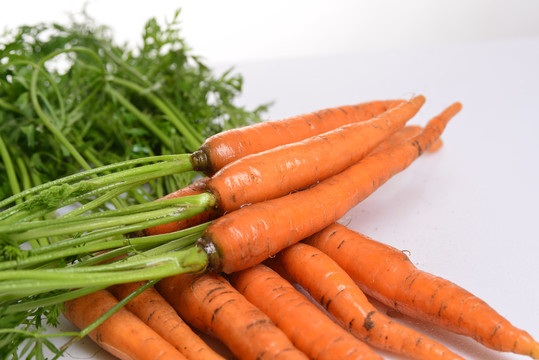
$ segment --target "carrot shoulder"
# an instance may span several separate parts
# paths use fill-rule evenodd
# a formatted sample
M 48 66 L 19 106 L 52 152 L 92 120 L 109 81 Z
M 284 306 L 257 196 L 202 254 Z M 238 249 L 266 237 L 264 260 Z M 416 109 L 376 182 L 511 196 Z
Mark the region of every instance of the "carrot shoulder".
M 211 267 L 229 273 L 245 269 L 261 262 L 285 248 L 323 229 L 343 216 L 353 207 L 372 193 L 394 175 L 405 169 L 429 147 L 440 135 L 448 122 L 461 108 L 460 103 L 455 103 L 438 116 L 429 121 L 422 132 L 405 143 L 368 156 L 342 172 L 323 181 L 307 189 L 274 199 L 250 205 L 216 219 L 204 232 L 197 244 L 209 254 Z
M 334 261 L 327 255 L 315 248 L 303 243 L 298 243 L 281 251 L 275 259 L 277 269 L 281 269 L 290 281 L 298 284 L 323 306 L 344 329 L 373 346 L 391 352 L 405 355 L 415 359 L 431 360 L 440 359 L 451 360 L 463 359 L 444 346 L 427 337 L 388 318 L 379 312 L 369 301 L 351 277 Z
M 404 253 L 394 248 L 370 239 L 339 224 L 334 224 L 310 238 L 305 242 L 320 249 L 336 261 L 360 286 L 364 292 L 390 307 L 409 316 L 425 320 L 459 334 L 470 336 L 487 347 L 500 351 L 513 352 L 539 359 L 539 344 L 526 332 L 515 327 L 482 300 L 452 282 L 417 269 Z
M 150 287 L 126 304 L 126 309 L 132 312 L 177 349 L 188 359 L 223 360 L 224 358 L 218 354 L 211 348 L 196 334 L 191 329 L 179 316 L 173 307 L 159 294 L 155 288 Z M 136 282 L 114 285 L 108 289 L 114 296 L 120 300 L 128 296 L 142 286 L 146 282 Z
M 297 349 L 282 331 L 274 325 L 264 313 L 250 303 L 221 276 L 215 273 L 181 275 L 163 279 L 155 287 L 164 297 L 188 323 L 202 331 L 219 339 L 240 359 L 308 359 L 305 355 Z
M 251 302 L 269 316 L 274 323 L 285 332 L 295 345 L 312 359 L 326 360 L 343 359 L 382 359 L 365 344 L 340 327 L 298 291 L 287 281 L 270 268 L 262 264 L 258 265 L 231 275 L 231 283 Z
M 199 150 L 193 154 L 193 160 L 201 170 L 210 176 L 226 165 L 248 155 L 257 153 L 283 145 L 300 141 L 329 131 L 350 123 L 364 121 L 381 114 L 389 109 L 402 103 L 404 100 L 388 100 L 386 101 L 374 101 L 362 103 L 355 105 L 330 108 L 306 114 L 284 119 L 264 122 L 236 129 L 232 129 L 215 135 L 206 140 Z
M 123 360 L 164 360 L 171 359 L 182 360 L 187 359 L 175 347 L 170 344 L 141 320 L 125 308 L 121 308 L 89 334 L 90 338 L 106 351 Z M 66 302 L 64 316 L 80 329 L 85 328 L 119 302 L 111 293 L 105 290 L 101 290 L 94 293 Z
M 419 95 L 406 102 L 399 105 L 370 120 L 351 123 L 322 134 L 317 135 L 301 141 L 273 148 L 269 150 L 244 157 L 224 167 L 210 178 L 206 187 L 216 198 L 218 210 L 222 213 L 236 210 L 244 205 L 276 198 L 304 188 L 338 173 L 360 160 L 384 140 L 403 127 L 420 109 L 425 101 L 425 96 Z

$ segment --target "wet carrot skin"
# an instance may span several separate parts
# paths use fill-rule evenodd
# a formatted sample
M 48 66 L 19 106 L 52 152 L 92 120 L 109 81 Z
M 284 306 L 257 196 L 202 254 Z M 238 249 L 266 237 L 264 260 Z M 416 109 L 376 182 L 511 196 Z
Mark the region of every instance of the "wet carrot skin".
M 270 266 L 292 283 L 298 284 L 323 306 L 344 329 L 373 346 L 390 352 L 402 354 L 410 358 L 428 360 L 463 360 L 463 358 L 455 354 L 444 346 L 423 335 L 388 318 L 379 312 L 369 301 L 351 277 L 330 257 L 315 247 L 302 243 L 298 243 L 279 252 L 276 257 L 271 260 Z
M 417 269 L 405 254 L 397 249 L 378 242 L 338 224 L 334 224 L 307 240 L 306 243 L 316 247 L 330 256 L 356 281 L 364 292 L 390 307 L 406 315 L 428 321 L 453 332 L 471 337 L 487 347 L 498 351 L 513 352 L 539 359 L 539 345 L 528 333 L 513 326 L 485 302 L 452 282 Z
M 359 104 L 326 109 L 290 118 L 259 123 L 236 129 L 232 129 L 215 135 L 206 140 L 199 150 L 192 154 L 192 160 L 195 169 L 202 171 L 208 175 L 212 175 L 226 165 L 232 162 L 251 154 L 255 154 L 278 146 L 300 141 L 350 123 L 364 121 L 381 114 L 389 109 L 402 103 L 405 100 L 386 100 L 384 101 L 373 101 Z
M 205 274 L 192 274 L 180 275 L 164 279 L 155 285 L 157 289 L 186 321 L 201 331 L 218 338 L 240 359 L 307 359 L 306 355 L 297 349 L 283 332 L 275 326 L 265 314 L 249 302 L 223 277 L 215 273 L 210 272 Z
M 155 288 L 150 287 L 126 304 L 126 309 L 130 311 L 146 323 L 149 327 L 153 329 L 166 340 L 175 347 L 188 359 L 199 360 L 197 359 L 212 360 L 224 360 L 224 358 L 218 354 L 211 348 L 196 334 L 192 330 L 179 316 L 173 307 L 159 294 Z M 115 285 L 107 289 L 120 301 L 145 284 L 142 280 L 141 282 L 128 283 Z
M 109 353 L 122 360 L 185 360 L 186 357 L 137 317 L 125 308 L 121 308 L 89 334 L 90 338 Z M 94 293 L 66 302 L 64 316 L 81 330 L 89 325 L 119 302 L 111 293 L 105 290 L 101 290 Z
M 403 127 L 420 109 L 425 101 L 425 97 L 420 95 L 393 108 L 374 118 L 364 121 L 351 123 L 325 133 L 313 136 L 305 140 L 277 147 L 255 154 L 251 154 L 225 166 L 211 177 L 205 188 L 217 198 L 217 206 L 220 213 L 225 213 L 236 210 L 242 206 L 282 196 L 307 187 L 340 172 L 361 159 L 388 137 Z
M 232 274 L 230 280 L 234 287 L 244 295 L 250 301 L 270 317 L 275 324 L 285 332 L 295 345 L 312 359 L 326 360 L 341 359 L 366 359 L 381 360 L 382 358 L 366 345 L 336 324 L 287 281 L 270 268 L 261 263 L 248 269 Z
M 367 197 L 394 175 L 405 169 L 418 157 L 440 136 L 446 124 L 461 108 L 460 103 L 455 103 L 428 123 L 421 133 L 405 143 L 368 156 L 339 174 L 331 177 L 310 188 L 281 197 L 247 206 L 218 218 L 205 230 L 197 244 L 209 254 L 210 266 L 226 273 L 242 270 L 259 263 L 283 249 L 325 228 L 345 215 L 349 210 Z

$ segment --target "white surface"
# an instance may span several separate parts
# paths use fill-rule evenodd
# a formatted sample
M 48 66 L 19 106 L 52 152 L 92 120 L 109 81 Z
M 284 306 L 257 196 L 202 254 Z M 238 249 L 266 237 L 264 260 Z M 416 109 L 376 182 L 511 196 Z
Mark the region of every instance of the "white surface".
M 117 1 L 90 1 L 100 19 L 113 24 L 119 16 L 124 21 L 115 23 L 121 36 L 137 32 L 149 15 L 165 16 L 179 5 L 185 5 L 185 35 L 196 51 L 213 62 L 232 61 L 245 78 L 245 88 L 241 102 L 250 107 L 269 101 L 276 101 L 268 117 L 276 119 L 324 108 L 376 99 L 385 99 L 424 94 L 428 102 L 412 122 L 422 124 L 452 102 L 461 101 L 465 108 L 449 125 L 443 137 L 445 145 L 438 153 L 425 155 L 404 172 L 396 176 L 348 215 L 349 226 L 374 238 L 410 252 L 412 261 L 420 268 L 453 281 L 484 299 L 516 325 L 539 339 L 539 319 L 537 308 L 539 301 L 539 239 L 536 228 L 539 217 L 539 165 L 537 145 L 539 122 L 536 107 L 539 101 L 539 38 L 536 1 L 501 2 L 479 1 L 471 10 L 466 1 L 446 2 L 439 9 L 422 16 L 417 13 L 428 2 L 414 1 L 405 9 L 383 0 L 377 8 L 367 9 L 355 4 L 356 25 L 353 16 L 337 17 L 345 13 L 342 0 L 335 8 L 327 8 L 329 25 L 313 28 L 318 12 L 304 11 L 292 1 L 286 10 L 281 0 L 273 10 L 268 5 L 262 6 L 275 22 L 270 22 L 245 1 L 231 1 L 230 8 L 218 7 L 216 1 L 186 2 L 162 2 L 163 7 L 149 9 L 138 2 L 129 3 L 132 16 L 122 16 Z M 44 7 L 37 2 L 19 1 L 9 3 L 0 14 L 0 26 L 54 19 L 67 10 L 78 11 L 71 1 L 51 1 Z M 494 353 L 469 340 L 413 322 L 409 322 L 468 359 L 522 359 L 526 357 Z M 86 339 L 84 345 L 69 350 L 67 358 L 110 359 Z M 201 3 L 217 11 L 204 20 L 208 9 L 194 3 Z M 295 19 L 305 27 L 299 31 L 291 29 Z M 211 22 L 219 24 L 219 29 L 210 31 L 205 26 Z M 237 18 L 228 18 L 240 8 L 251 12 L 236 14 Z M 259 16 L 256 24 L 249 15 L 253 11 Z M 239 27 L 242 15 L 249 18 Z M 256 62 L 243 62 L 254 58 L 262 59 Z M 343 38 L 350 39 L 344 44 L 338 41 Z M 386 354 L 385 359 L 398 359 Z M 407 27 L 402 18 L 409 19 Z

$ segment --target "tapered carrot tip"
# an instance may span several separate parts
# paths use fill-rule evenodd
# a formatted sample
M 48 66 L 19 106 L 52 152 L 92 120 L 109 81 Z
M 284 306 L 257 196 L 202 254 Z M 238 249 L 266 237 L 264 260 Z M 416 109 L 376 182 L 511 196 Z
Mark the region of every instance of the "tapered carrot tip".
M 533 347 L 532 346 L 531 354 L 530 354 L 533 359 L 539 359 L 539 343 L 537 342 L 536 341 Z

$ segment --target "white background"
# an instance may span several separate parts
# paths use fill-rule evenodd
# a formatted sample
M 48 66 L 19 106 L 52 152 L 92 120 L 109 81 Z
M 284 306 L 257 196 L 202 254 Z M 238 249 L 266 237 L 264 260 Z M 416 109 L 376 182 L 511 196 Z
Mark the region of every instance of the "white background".
M 182 6 L 183 34 L 195 53 L 203 56 L 219 72 L 233 64 L 245 79 L 245 88 L 240 102 L 249 107 L 274 100 L 268 118 L 277 119 L 323 108 L 376 99 L 405 98 L 421 93 L 427 97 L 427 104 L 412 122 L 422 124 L 453 101 L 461 101 L 465 108 L 449 125 L 443 137 L 445 145 L 439 152 L 423 156 L 407 170 L 392 179 L 372 196 L 350 212 L 344 220 L 355 230 L 410 252 L 411 259 L 418 267 L 451 280 L 481 297 L 515 324 L 539 339 L 539 274 L 537 225 L 539 221 L 539 165 L 537 145 L 539 130 L 539 2 L 535 1 L 281 1 L 262 2 L 244 1 L 88 1 L 88 14 L 114 28 L 118 39 L 136 45 L 144 22 L 152 15 L 161 20 L 171 17 L 174 10 Z M 54 20 L 64 21 L 67 12 L 77 12 L 84 3 L 75 1 L 20 1 L 3 4 L 0 14 L 0 27 Z M 459 336 L 454 336 L 421 323 L 398 318 L 435 338 L 468 359 L 520 359 L 524 356 L 497 354 Z M 96 349 L 86 342 L 85 346 L 72 352 L 78 357 L 93 353 Z M 107 359 L 99 351 L 94 358 Z M 384 354 L 388 360 L 398 358 Z

